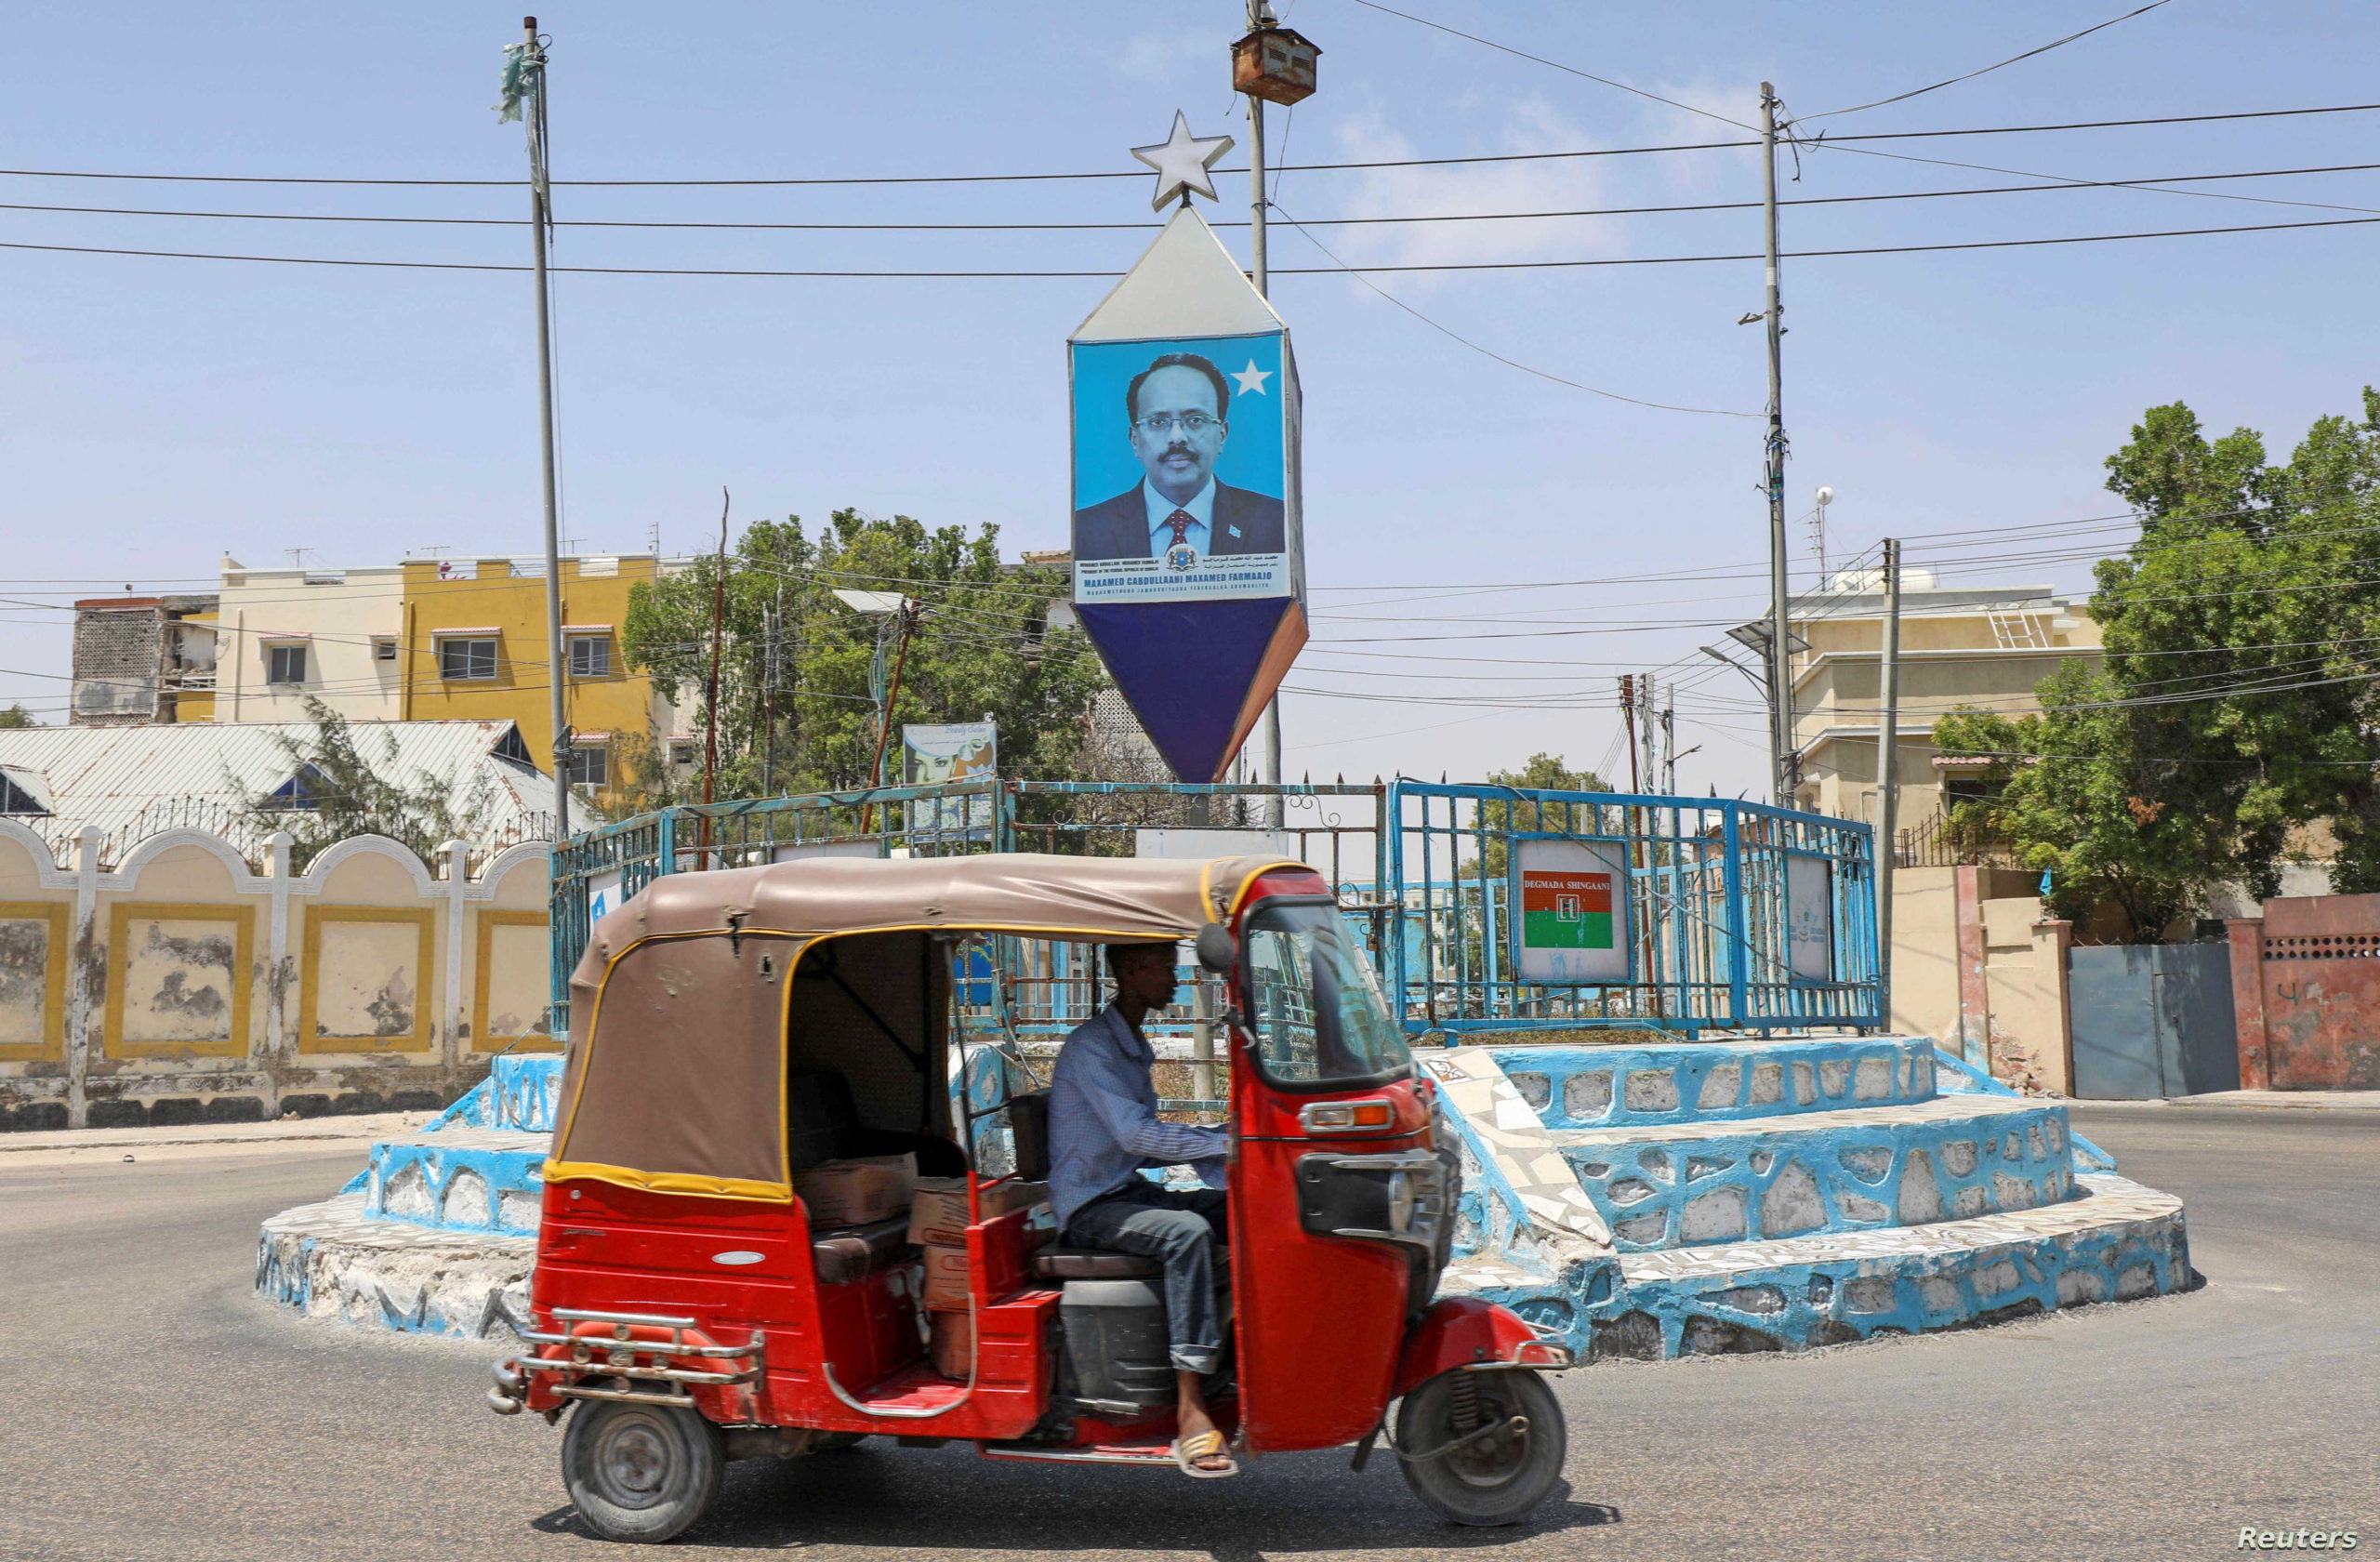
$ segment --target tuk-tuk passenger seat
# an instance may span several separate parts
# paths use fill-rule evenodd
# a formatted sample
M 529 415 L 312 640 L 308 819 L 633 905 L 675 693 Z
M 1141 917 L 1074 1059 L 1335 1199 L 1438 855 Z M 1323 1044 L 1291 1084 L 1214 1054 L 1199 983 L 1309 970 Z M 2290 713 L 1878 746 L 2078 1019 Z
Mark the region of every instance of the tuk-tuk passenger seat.
M 814 1234 L 812 1245 L 817 1283 L 827 1285 L 850 1284 L 907 1261 L 908 1217 L 905 1214 L 865 1225 L 841 1228 Z
M 1148 1278 L 1162 1277 L 1162 1264 L 1154 1259 L 1130 1253 L 1103 1250 L 1051 1246 L 1043 1248 L 1034 1256 L 1033 1272 L 1039 1277 L 1061 1280 Z

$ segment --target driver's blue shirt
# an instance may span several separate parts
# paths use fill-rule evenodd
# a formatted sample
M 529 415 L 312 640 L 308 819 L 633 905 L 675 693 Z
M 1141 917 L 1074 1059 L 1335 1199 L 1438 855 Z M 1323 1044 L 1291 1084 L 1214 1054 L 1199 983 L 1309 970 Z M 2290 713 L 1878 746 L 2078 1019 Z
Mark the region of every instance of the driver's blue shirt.
M 1061 1049 L 1053 1072 L 1050 1120 L 1051 1199 L 1060 1232 L 1078 1209 L 1123 1185 L 1144 1169 L 1183 1164 L 1195 1167 L 1209 1186 L 1223 1186 L 1228 1139 L 1223 1130 L 1167 1122 L 1158 1118 L 1151 1070 L 1156 1059 L 1149 1044 L 1112 1004 L 1071 1032 Z

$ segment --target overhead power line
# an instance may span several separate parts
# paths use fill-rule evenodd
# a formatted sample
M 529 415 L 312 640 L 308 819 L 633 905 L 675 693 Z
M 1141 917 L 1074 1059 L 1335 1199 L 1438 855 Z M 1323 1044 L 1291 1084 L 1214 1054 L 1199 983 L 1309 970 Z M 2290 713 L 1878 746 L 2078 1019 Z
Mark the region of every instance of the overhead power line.
M 1162 224 L 1139 222 L 798 222 L 596 219 L 558 219 L 549 225 L 557 229 L 784 232 L 1155 232 Z M 2049 175 L 2026 175 L 2053 183 L 1788 198 L 1779 206 L 1810 206 L 2135 187 L 2380 170 L 2380 164 L 2356 164 L 2102 180 L 2069 179 Z M 124 208 L 74 205 L 0 203 L 0 210 L 185 218 L 421 226 L 522 227 L 527 218 L 216 211 L 172 208 Z M 1617 207 L 1394 216 L 1289 218 L 1302 228 L 1377 226 L 1554 219 L 1760 209 L 1761 201 L 1737 201 Z M 2380 208 L 2307 202 L 2273 202 L 2354 211 L 2376 211 Z M 1215 229 L 1246 228 L 1247 220 L 1210 221 Z
M 2031 49 L 1959 75 L 1873 101 L 1805 117 L 1811 118 L 1833 117 L 1898 102 L 1969 80 L 2046 53 L 2168 4 L 2170 0 L 2150 0 L 2135 8 Z
M 645 179 L 553 179 L 557 188 L 763 188 L 1035 182 L 1147 178 L 1146 169 L 1051 173 Z M 1838 136 L 1824 134 L 1805 144 L 1840 147 L 1855 142 L 2041 133 L 2373 112 L 2380 111 L 2380 102 L 2031 125 L 1985 126 Z M 357 178 L 122 172 L 85 170 L 0 168 L 0 177 L 139 181 L 352 187 L 518 189 L 526 181 L 510 179 Z M 1427 158 L 1389 159 L 1285 165 L 1276 171 L 1306 173 L 1512 163 L 1753 148 L 1757 139 Z M 1217 175 L 1248 172 L 1243 168 L 1216 168 Z
M 617 275 L 947 280 L 974 279 L 1114 279 L 1124 273 L 1104 270 L 898 270 L 553 266 L 549 271 L 595 275 Z M 2380 216 L 2290 222 L 2004 240 L 1851 247 L 1779 252 L 1783 258 L 1811 258 L 2030 247 L 2356 226 L 2380 222 Z M 1273 268 L 1273 275 L 1558 270 L 1742 261 L 1764 258 L 1758 252 L 1680 256 Z M 31 251 L 280 264 L 520 273 L 533 268 L 517 264 L 396 260 L 170 251 L 122 247 L 0 242 L 0 248 Z
M 1357 5 L 1527 60 L 1674 108 L 1749 130 L 1753 127 L 1744 122 L 1619 81 L 1585 71 L 1381 4 L 1378 0 L 1353 0 Z

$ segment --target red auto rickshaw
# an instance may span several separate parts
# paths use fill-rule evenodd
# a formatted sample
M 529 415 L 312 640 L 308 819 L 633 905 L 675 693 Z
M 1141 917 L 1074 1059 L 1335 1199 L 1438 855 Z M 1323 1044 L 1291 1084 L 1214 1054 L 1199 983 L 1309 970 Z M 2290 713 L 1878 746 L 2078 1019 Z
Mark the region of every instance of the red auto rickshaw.
M 993 936 L 1077 944 L 1184 940 L 1227 986 L 1230 1351 L 1209 1402 L 1241 1457 L 1355 1444 L 1356 1470 L 1384 1439 L 1416 1495 L 1447 1519 L 1488 1526 L 1521 1519 L 1558 1480 L 1566 1445 L 1562 1410 L 1539 1373 L 1572 1361 L 1509 1310 L 1472 1298 L 1432 1299 L 1452 1239 L 1459 1166 L 1361 946 L 1315 869 L 1279 859 L 1140 860 L 1016 854 L 903 860 L 818 859 L 662 877 L 601 921 L 572 980 L 571 1036 L 532 1286 L 530 1351 L 497 1363 L 492 1408 L 571 1416 L 562 1452 L 565 1486 L 585 1521 L 608 1539 L 664 1542 L 704 1514 L 731 1459 L 815 1454 L 883 1434 L 909 1446 L 967 1439 L 987 1459 L 1172 1466 L 1174 1394 L 1153 1262 L 1054 1244 L 1047 1204 L 1017 1205 L 1014 1185 L 1043 1174 L 1046 1097 L 1034 1090 L 953 1090 L 955 1031 L 987 996 L 969 946 Z M 963 1178 L 967 1349 L 939 1370 L 928 1346 L 919 1267 L 906 1213 L 845 1227 L 816 1220 L 795 1186 L 817 1162 L 914 1155 L 920 1174 Z

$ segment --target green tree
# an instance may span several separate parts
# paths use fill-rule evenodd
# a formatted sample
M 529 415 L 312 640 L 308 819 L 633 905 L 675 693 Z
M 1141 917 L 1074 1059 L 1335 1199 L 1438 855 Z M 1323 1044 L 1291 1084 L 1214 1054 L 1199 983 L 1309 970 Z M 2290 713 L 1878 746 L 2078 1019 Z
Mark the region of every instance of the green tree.
M 2380 393 L 2365 389 L 2360 418 L 2319 418 L 2284 464 L 2269 461 L 2261 435 L 2243 428 L 2212 440 L 2186 404 L 2151 407 L 2108 465 L 2109 488 L 2134 506 L 2141 532 L 2125 555 L 2098 563 L 2092 612 L 2104 629 L 2106 658 L 2096 677 L 2068 668 L 2042 685 L 2045 714 L 2028 722 L 1960 710 L 1936 725 L 1943 751 L 1994 757 L 1997 794 L 1962 811 L 1964 824 L 2002 833 L 2023 861 L 2053 871 L 2054 902 L 2065 912 L 2101 897 L 2122 907 L 2134 938 L 2146 940 L 2219 883 L 2239 883 L 2259 898 L 2276 893 L 2280 871 L 2319 821 L 2337 841 L 2333 882 L 2342 891 L 2380 890 L 2380 714 L 2370 693 L 2380 628 Z
M 1563 831 L 1572 833 L 1598 833 L 1595 821 L 1586 805 L 1558 802 L 1546 804 L 1531 798 L 1487 799 L 1480 803 L 1477 818 L 1482 827 L 1501 832 L 1484 840 L 1477 867 L 1484 877 L 1497 880 L 1505 873 L 1510 854 L 1505 832 Z M 1562 756 L 1538 752 L 1518 771 L 1492 771 L 1487 778 L 1490 785 L 1522 791 L 1610 791 L 1608 785 L 1593 770 L 1569 770 Z
M 1014 776 L 1058 779 L 1078 775 L 1085 746 L 1085 714 L 1106 676 L 1080 635 L 1046 631 L 1047 604 L 1068 594 L 1063 566 L 1003 566 L 995 528 L 929 527 L 905 515 L 883 520 L 843 510 L 813 538 L 798 517 L 750 525 L 724 560 L 704 556 L 685 571 L 634 589 L 622 640 L 626 659 L 651 673 L 664 698 L 692 700 L 697 735 L 707 735 L 714 719 L 710 691 L 714 604 L 724 583 L 716 718 L 721 759 L 716 795 L 727 799 L 866 786 L 879 738 L 871 671 L 888 619 L 855 612 L 834 595 L 837 589 L 899 593 L 920 604 L 904 655 L 897 653 L 897 634 L 884 634 L 886 666 L 900 662 L 900 687 L 891 715 L 887 769 L 897 759 L 900 724 L 993 719 L 998 725 L 1001 771 Z M 665 765 L 646 767 L 644 786 L 619 787 L 614 807 L 635 807 L 668 801 Z
M 2068 662 L 2038 686 L 2043 714 L 2018 718 L 1976 708 L 1952 712 L 1937 721 L 1933 738 L 1943 752 L 1988 758 L 1985 799 L 1954 806 L 1950 826 L 1965 840 L 2003 841 L 2021 867 L 2048 874 L 2053 914 L 2082 921 L 2107 903 L 2122 910 L 2128 942 L 2151 943 L 2226 877 L 2229 845 L 2224 822 L 2152 800 L 2167 768 L 2136 756 L 2119 683 L 2083 662 Z
M 261 830 L 284 829 L 294 837 L 293 866 L 302 867 L 323 850 L 340 841 L 365 834 L 384 836 L 404 844 L 427 863 L 440 845 L 454 840 L 470 841 L 482 835 L 496 804 L 491 782 L 482 774 L 458 788 L 453 780 L 417 771 L 409 779 L 402 774 L 394 735 L 379 730 L 377 758 L 365 752 L 366 742 L 344 716 L 310 695 L 304 705 L 314 730 L 304 738 L 279 733 L 271 735 L 298 779 L 294 799 L 259 794 L 248 799 L 246 814 Z
M 20 704 L 14 704 L 5 709 L 0 709 L 0 730 L 31 728 L 39 725 L 30 711 Z

